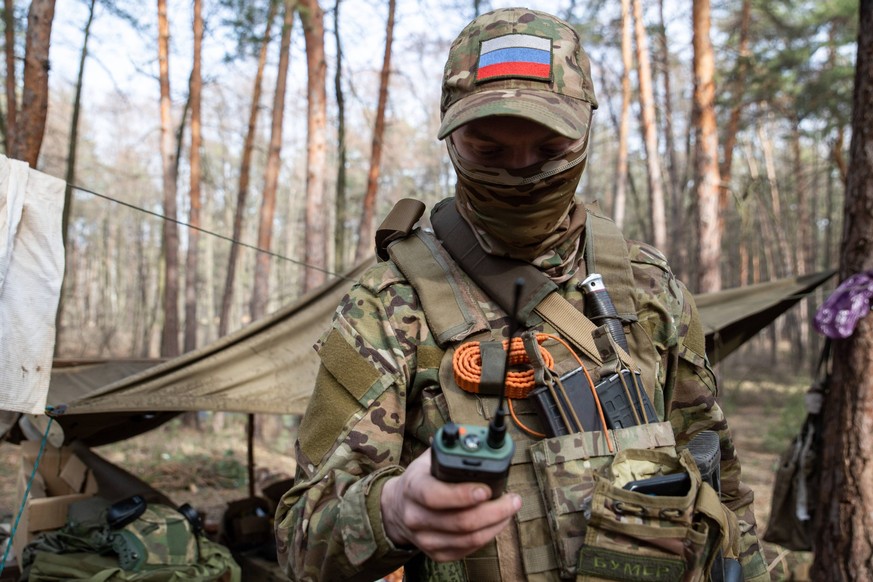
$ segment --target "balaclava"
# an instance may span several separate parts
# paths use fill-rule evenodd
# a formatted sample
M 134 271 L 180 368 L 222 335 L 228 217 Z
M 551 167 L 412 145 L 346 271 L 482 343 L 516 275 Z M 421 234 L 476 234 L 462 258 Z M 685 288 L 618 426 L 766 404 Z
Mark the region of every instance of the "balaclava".
M 591 112 L 597 105 L 590 74 L 590 64 L 574 29 L 554 16 L 523 7 L 492 11 L 477 18 L 464 29 L 452 45 L 444 74 L 441 109 L 442 121 L 438 136 L 442 140 L 459 127 L 473 120 L 493 117 L 496 124 L 502 116 L 518 116 L 540 123 L 559 134 L 578 141 L 573 149 L 560 156 L 526 168 L 511 170 L 478 166 L 460 157 L 449 138 L 447 147 L 458 177 L 457 202 L 460 213 L 468 221 L 486 252 L 530 261 L 560 277 L 578 250 L 578 236 L 584 225 L 585 210 L 575 204 L 574 193 L 586 165 Z

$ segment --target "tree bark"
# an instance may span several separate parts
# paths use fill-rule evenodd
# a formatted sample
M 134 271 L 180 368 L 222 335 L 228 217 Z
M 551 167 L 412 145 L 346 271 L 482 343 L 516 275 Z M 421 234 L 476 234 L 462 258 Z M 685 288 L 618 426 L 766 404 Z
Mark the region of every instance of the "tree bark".
M 842 184 L 845 186 L 847 178 L 848 167 L 843 154 L 844 141 L 845 133 L 843 124 L 839 124 L 836 130 L 836 134 L 835 138 L 831 143 L 831 157 L 835 166 L 838 170 Z M 837 24 L 833 23 L 829 28 L 828 33 L 828 64 L 830 68 L 836 68 L 838 52 L 835 38 L 837 34 Z
M 386 40 L 380 79 L 379 94 L 372 140 L 370 163 L 366 192 L 364 197 L 358 242 L 355 255 L 356 264 L 373 252 L 373 224 L 381 165 L 381 160 L 385 127 L 385 113 L 389 90 L 391 59 L 396 0 L 389 0 L 388 13 L 386 29 Z
M 654 246 L 661 250 L 666 249 L 666 226 L 664 196 L 659 155 L 651 70 L 647 36 L 643 21 L 642 0 L 632 0 L 635 28 L 637 62 L 639 81 L 639 93 L 643 134 L 646 158 L 651 220 Z
M 6 99 L 7 107 L 5 141 L 5 152 L 9 155 L 12 151 L 16 129 L 17 107 L 15 48 L 14 9 L 14 0 L 4 0 L 4 10 L 3 17 L 5 28 L 6 89 Z
M 84 37 L 80 57 L 71 121 L 69 145 L 65 178 L 67 185 L 65 195 L 65 201 L 62 216 L 62 239 L 65 247 L 68 236 L 68 228 L 72 202 L 72 190 L 71 186 L 77 179 L 75 174 L 78 140 L 79 117 L 81 108 L 81 95 L 82 91 L 85 65 L 88 54 L 88 45 L 96 0 L 90 0 L 88 17 L 84 30 Z
M 336 272 L 344 272 L 346 260 L 346 238 L 347 200 L 346 191 L 347 187 L 346 168 L 347 160 L 345 118 L 345 99 L 342 84 L 342 72 L 343 50 L 339 28 L 340 22 L 340 8 L 341 0 L 336 0 L 334 8 L 334 35 L 337 55 L 334 80 L 335 94 L 337 109 L 337 173 L 335 193 L 335 235 L 334 264 Z
M 11 157 L 25 161 L 32 169 L 36 167 L 44 135 L 48 104 L 49 48 L 55 5 L 55 0 L 32 0 L 28 14 L 28 27 L 26 41 L 22 96 L 20 116 L 16 116 L 14 144 Z
M 628 175 L 628 140 L 630 117 L 631 91 L 630 76 L 633 65 L 632 58 L 632 37 L 630 7 L 630 0 L 621 0 L 621 50 L 623 67 L 621 83 L 622 99 L 619 128 L 619 135 L 613 209 L 613 217 L 616 224 L 619 228 L 623 228 L 626 210 Z
M 166 0 L 158 0 L 158 37 L 160 96 L 161 146 L 164 214 L 167 218 L 162 223 L 165 274 L 163 302 L 163 312 L 164 316 L 161 339 L 161 356 L 166 357 L 173 357 L 179 354 L 178 275 L 178 228 L 176 223 L 177 209 L 176 197 L 177 193 L 176 153 L 174 148 L 171 113 L 169 70 L 169 27 Z
M 758 186 L 760 182 L 760 174 L 756 160 L 751 151 L 751 147 L 746 147 L 746 154 L 754 197 L 749 200 L 749 204 L 761 208 L 757 213 L 750 209 L 753 218 L 752 222 L 757 221 L 758 227 L 757 232 L 761 242 L 760 247 L 764 255 L 769 280 L 774 280 L 778 277 L 777 262 L 773 250 L 777 245 L 773 222 L 768 204 L 764 200 L 764 195 Z M 753 254 L 753 262 L 754 266 L 752 284 L 760 282 L 760 258 L 758 254 Z
M 282 142 L 286 87 L 293 20 L 296 0 L 284 0 L 284 15 L 280 46 L 280 53 L 273 104 L 271 134 L 268 157 L 265 173 L 264 188 L 259 217 L 258 249 L 270 250 L 272 243 L 273 222 L 275 216 L 276 196 L 281 162 L 280 158 Z M 255 258 L 254 288 L 250 305 L 250 313 L 252 322 L 265 315 L 269 297 L 270 255 L 260 251 Z
M 193 59 L 189 90 L 191 106 L 190 197 L 189 223 L 192 227 L 188 232 L 188 244 L 185 273 L 185 301 L 184 352 L 196 349 L 198 324 L 197 310 L 199 287 L 199 252 L 201 217 L 201 147 L 202 143 L 201 128 L 201 104 L 202 84 L 201 61 L 203 31 L 202 0 L 193 0 Z
M 749 43 L 749 31 L 751 19 L 751 0 L 742 0 L 738 52 L 738 58 L 736 66 L 736 75 L 731 86 L 731 91 L 733 99 L 730 115 L 725 134 L 723 149 L 723 159 L 720 168 L 720 174 L 723 181 L 729 183 L 731 178 L 733 154 L 744 104 L 743 98 L 745 93 L 750 58 Z M 723 198 L 726 203 L 727 196 L 725 189 Z M 724 211 L 725 203 L 721 207 Z
M 721 235 L 719 227 L 719 194 L 720 180 L 718 164 L 718 142 L 715 109 L 714 57 L 710 38 L 711 16 L 709 0 L 694 0 L 692 9 L 693 27 L 693 48 L 694 88 L 692 121 L 695 134 L 694 181 L 698 212 L 698 292 L 713 292 L 721 290 L 720 256 L 721 252 Z
M 80 58 L 72 112 L 66 172 L 65 177 L 66 185 L 64 206 L 62 212 L 62 225 L 61 229 L 62 243 L 66 250 L 67 246 L 69 225 L 73 199 L 72 192 L 72 186 L 76 181 L 75 171 L 77 154 L 79 118 L 81 107 L 81 97 L 85 64 L 88 54 L 88 44 L 96 0 L 90 0 L 88 18 L 84 30 L 84 36 Z M 69 288 L 65 277 L 59 298 L 56 316 L 56 328 L 58 336 L 63 333 L 63 321 L 65 290 Z M 58 340 L 55 347 L 56 353 L 62 343 Z M 14 84 L 12 90 L 14 96 Z
M 683 224 L 684 220 L 683 211 L 682 189 L 678 176 L 678 165 L 674 140 L 671 71 L 671 60 L 664 16 L 664 0 L 659 0 L 658 4 L 659 12 L 659 22 L 658 37 L 664 93 L 663 102 L 664 144 L 667 157 L 667 172 L 666 176 L 667 192 L 667 197 L 665 201 L 670 210 L 670 223 L 674 232 L 684 232 Z M 670 257 L 678 256 L 677 248 L 685 245 L 681 236 L 672 236 L 671 241 Z
M 852 336 L 844 340 L 835 340 L 833 346 L 833 370 L 824 404 L 824 427 L 820 495 L 816 517 L 815 558 L 811 574 L 811 579 L 834 581 L 865 581 L 873 579 L 873 538 L 869 535 L 873 528 L 873 462 L 873 317 L 868 313 L 859 322 Z M 855 274 L 873 270 L 873 0 L 861 0 L 848 177 L 845 204 L 840 273 L 843 280 Z
M 307 155 L 305 245 L 305 271 L 303 279 L 303 290 L 308 291 L 324 283 L 327 264 L 327 232 L 328 220 L 325 201 L 326 137 L 327 120 L 326 97 L 326 63 L 324 45 L 323 11 L 316 0 L 300 0 L 299 12 L 303 26 L 307 60 Z
M 810 206 L 810 192 L 809 181 L 802 156 L 800 121 L 793 113 L 790 117 L 791 123 L 791 145 L 793 172 L 793 186 L 796 204 L 796 227 L 793 231 L 795 237 L 792 245 L 795 255 L 794 267 L 796 275 L 804 275 L 810 272 L 810 262 L 813 252 L 813 222 Z M 797 317 L 795 348 L 792 352 L 792 357 L 800 368 L 806 360 L 806 351 L 810 343 L 810 325 L 809 321 L 810 303 L 810 297 L 799 302 L 798 310 L 792 315 Z
M 254 84 L 246 136 L 243 147 L 236 207 L 233 219 L 232 236 L 233 241 L 240 240 L 250 177 L 251 165 L 262 87 L 263 74 L 266 61 L 272 23 L 275 17 L 277 4 L 277 0 L 269 0 L 269 5 L 266 26 L 259 53 L 258 64 Z M 224 288 L 219 319 L 218 337 L 222 337 L 227 334 L 234 289 L 235 277 L 239 251 L 239 246 L 234 241 L 230 248 Z
M 770 195 L 770 205 L 764 205 L 771 220 L 776 243 L 778 244 L 779 258 L 777 264 L 779 268 L 777 276 L 787 276 L 791 274 L 793 269 L 791 254 L 782 222 L 781 197 L 777 177 L 771 142 L 763 127 L 758 126 L 758 135 L 761 145 L 765 163 L 766 174 Z
M 845 185 L 847 181 L 848 167 L 843 154 L 844 134 L 844 129 L 840 126 L 837 130 L 837 136 L 831 145 L 832 152 L 831 153 L 834 164 L 838 171 L 840 176 L 841 182 Z

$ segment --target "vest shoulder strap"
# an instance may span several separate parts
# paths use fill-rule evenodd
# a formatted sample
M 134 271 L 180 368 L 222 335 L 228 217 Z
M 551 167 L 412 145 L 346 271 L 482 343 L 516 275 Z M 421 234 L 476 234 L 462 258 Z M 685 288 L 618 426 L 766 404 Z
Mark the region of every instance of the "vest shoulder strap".
M 521 261 L 489 255 L 482 250 L 470 228 L 459 214 L 451 197 L 442 201 L 434 208 L 431 219 L 437 237 L 421 230 L 409 231 L 422 214 L 423 206 L 419 201 L 404 199 L 398 203 L 377 231 L 377 244 L 395 263 L 419 294 L 427 320 L 439 344 L 457 341 L 488 328 L 488 321 L 466 287 L 476 287 L 506 312 L 511 312 L 513 283 L 520 276 L 526 281 L 517 316 L 521 321 L 528 322 L 532 316 L 554 319 L 542 313 L 543 300 L 557 289 L 556 285 L 533 266 Z M 588 271 L 601 273 L 619 314 L 625 321 L 635 321 L 634 280 L 626 240 L 613 221 L 605 217 L 596 205 L 588 205 L 587 210 L 585 257 Z M 599 364 L 602 360 L 589 337 L 590 333 L 575 335 L 584 338 L 582 345 L 576 344 Z M 463 280 L 473 280 L 474 286 L 463 286 Z
M 548 295 L 557 289 L 557 285 L 532 265 L 519 260 L 494 256 L 485 252 L 478 242 L 472 229 L 463 218 L 458 211 L 453 198 L 448 198 L 437 205 L 432 212 L 431 221 L 436 235 L 448 253 L 481 289 L 506 313 L 511 313 L 515 304 L 514 291 L 514 282 L 521 277 L 525 282 L 515 315 L 522 322 L 529 324 L 529 319 L 536 306 Z
M 489 323 L 479 304 L 474 286 L 465 282 L 466 276 L 441 246 L 432 233 L 416 228 L 409 236 L 395 240 L 387 248 L 387 254 L 403 274 L 418 294 L 427 323 L 437 342 L 441 346 L 460 341 L 473 334 L 490 329 Z
M 600 273 L 606 287 L 620 317 L 626 320 L 633 321 L 637 320 L 634 296 L 635 283 L 626 239 L 614 221 L 605 216 L 597 203 L 586 204 L 587 216 L 586 221 L 585 260 L 588 273 Z
M 390 243 L 408 237 L 415 225 L 421 217 L 425 209 L 425 204 L 419 200 L 409 198 L 405 198 L 398 201 L 377 229 L 375 239 L 376 254 L 382 260 L 386 260 L 390 257 L 387 249 Z

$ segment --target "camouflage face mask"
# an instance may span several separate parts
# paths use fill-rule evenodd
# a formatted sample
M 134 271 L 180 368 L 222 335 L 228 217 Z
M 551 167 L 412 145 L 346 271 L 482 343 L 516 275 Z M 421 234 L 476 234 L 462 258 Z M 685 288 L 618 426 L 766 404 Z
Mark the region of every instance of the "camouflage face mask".
M 451 139 L 447 141 L 448 151 L 458 178 L 456 190 L 459 211 L 474 229 L 485 250 L 490 253 L 531 261 L 580 232 L 585 221 L 570 220 L 570 215 L 575 205 L 574 198 L 576 188 L 587 163 L 588 139 L 587 134 L 574 148 L 557 157 L 520 169 L 491 168 L 471 163 L 461 157 Z

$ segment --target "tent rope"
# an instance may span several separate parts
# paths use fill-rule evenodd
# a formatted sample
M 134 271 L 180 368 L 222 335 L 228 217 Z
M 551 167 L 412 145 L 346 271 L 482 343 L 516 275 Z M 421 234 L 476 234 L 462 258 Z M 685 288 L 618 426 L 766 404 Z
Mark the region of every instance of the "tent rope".
M 22 515 L 25 508 L 31 487 L 36 475 L 40 460 L 44 451 L 50 429 L 53 421 L 53 416 L 49 413 L 53 412 L 53 407 L 49 405 L 46 408 L 46 413 L 49 417 L 47 425 L 41 441 L 40 448 L 36 457 L 30 477 L 28 480 L 20 507 L 7 541 L 5 550 L 0 565 L 0 574 L 2 574 L 8 559 L 9 552 L 17 530 Z
M 143 213 L 151 215 L 160 219 L 172 222 L 180 226 L 186 227 L 240 246 L 264 253 L 272 257 L 287 261 L 309 269 L 317 270 L 333 277 L 354 281 L 338 273 L 300 261 L 248 243 L 191 224 L 162 214 L 112 197 L 74 184 L 69 184 L 70 188 L 110 201 Z

